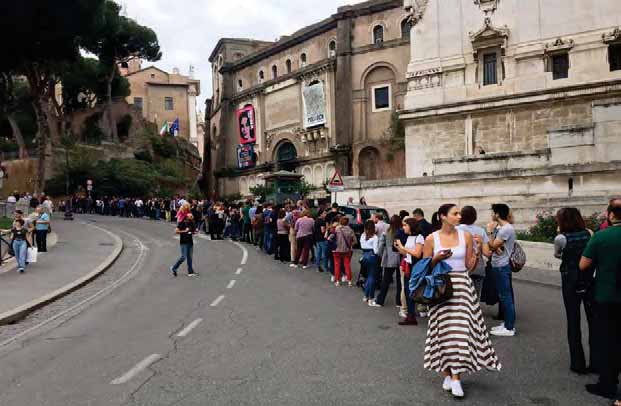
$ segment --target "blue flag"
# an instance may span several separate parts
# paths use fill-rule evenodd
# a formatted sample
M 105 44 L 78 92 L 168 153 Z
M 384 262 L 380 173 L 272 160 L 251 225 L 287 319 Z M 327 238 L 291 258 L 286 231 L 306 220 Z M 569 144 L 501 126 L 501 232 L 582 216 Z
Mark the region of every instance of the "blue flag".
M 178 134 L 180 130 L 179 122 L 179 118 L 176 118 L 175 120 L 170 127 L 170 131 L 171 135 L 176 136 L 174 137 L 178 136 Z

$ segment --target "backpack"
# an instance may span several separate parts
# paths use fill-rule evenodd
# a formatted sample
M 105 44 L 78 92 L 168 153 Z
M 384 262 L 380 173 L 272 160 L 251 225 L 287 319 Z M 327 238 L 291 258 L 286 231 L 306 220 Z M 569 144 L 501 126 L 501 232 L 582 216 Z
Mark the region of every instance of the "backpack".
M 526 254 L 520 244 L 516 241 L 514 244 L 514 248 L 510 256 L 510 260 L 509 261 L 512 272 L 516 273 L 521 271 L 524 266 L 526 262 Z

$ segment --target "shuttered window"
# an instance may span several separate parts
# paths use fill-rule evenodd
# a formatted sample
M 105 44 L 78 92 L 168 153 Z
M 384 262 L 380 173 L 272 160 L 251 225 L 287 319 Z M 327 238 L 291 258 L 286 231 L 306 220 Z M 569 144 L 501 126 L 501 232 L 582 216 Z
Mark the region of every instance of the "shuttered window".
M 497 76 L 497 53 L 489 53 L 488 54 L 484 54 L 483 59 L 483 85 L 490 85 L 498 83 Z

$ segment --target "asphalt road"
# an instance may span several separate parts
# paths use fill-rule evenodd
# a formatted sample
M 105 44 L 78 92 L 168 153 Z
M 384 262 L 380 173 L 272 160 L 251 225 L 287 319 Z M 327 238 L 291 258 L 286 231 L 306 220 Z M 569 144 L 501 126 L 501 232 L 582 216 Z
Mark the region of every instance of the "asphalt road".
M 292 270 L 248 246 L 246 259 L 241 247 L 232 243 L 195 238 L 195 267 L 201 274 L 196 280 L 185 276 L 185 265 L 176 280 L 167 271 L 178 255 L 178 243 L 169 224 L 135 220 L 94 217 L 87 218 L 123 237 L 127 248 L 105 277 L 13 326 L 0 327 L 0 406 L 120 405 L 427 405 L 450 404 L 456 402 L 441 390 L 441 378 L 422 369 L 425 326 L 400 328 L 391 293 L 384 309 L 364 306 L 360 289 L 332 286 L 327 275 L 310 270 Z M 610 402 L 587 394 L 582 387 L 596 378 L 576 376 L 568 371 L 564 316 L 559 289 L 525 283 L 516 283 L 517 337 L 492 340 L 504 367 L 500 373 L 485 372 L 463 378 L 466 398 L 459 403 L 475 405 L 605 405 Z M 486 308 L 487 317 L 494 310 Z

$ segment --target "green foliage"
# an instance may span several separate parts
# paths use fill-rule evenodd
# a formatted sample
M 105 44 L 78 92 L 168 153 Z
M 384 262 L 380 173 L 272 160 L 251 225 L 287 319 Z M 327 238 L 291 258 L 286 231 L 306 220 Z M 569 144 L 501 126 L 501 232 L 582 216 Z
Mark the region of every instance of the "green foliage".
M 125 114 L 117 124 L 117 130 L 119 139 L 122 141 L 126 140 L 129 136 L 129 131 L 131 127 L 132 121 L 132 116 L 128 114 Z
M 188 197 L 191 199 L 201 200 L 205 198 L 204 194 L 200 189 L 197 184 L 193 184 L 190 188 L 188 192 Z
M 518 239 L 537 242 L 553 242 L 557 234 L 557 224 L 555 216 L 550 211 L 544 211 L 536 215 L 536 223 L 525 232 L 518 232 L 517 235 Z
M 140 160 L 148 162 L 153 162 L 153 158 L 150 152 L 146 150 L 141 150 L 143 151 L 138 151 L 134 153 L 134 157 L 138 160 Z
M 391 115 L 390 120 L 390 124 L 386 132 L 388 138 L 390 143 L 390 150 L 395 151 L 403 149 L 405 146 L 405 128 L 402 121 L 399 118 L 398 114 L 395 110 Z
M 310 193 L 318 188 L 313 185 L 309 183 L 305 180 L 303 179 L 300 184 L 299 191 L 298 191 L 303 197 L 308 195 Z
M 274 192 L 274 188 L 264 185 L 258 184 L 258 185 L 250 187 L 249 189 L 251 194 L 256 197 L 261 197 L 265 200 L 266 196 Z
M 231 203 L 240 200 L 242 200 L 242 195 L 239 193 L 234 193 L 226 195 L 220 197 L 220 200 L 226 203 Z
M 5 152 L 13 152 L 18 151 L 18 147 L 17 143 L 13 140 L 12 139 L 0 138 L 0 151 Z
M 99 124 L 102 117 L 102 112 L 98 112 L 93 114 L 86 119 L 85 122 L 81 137 L 83 141 L 88 144 L 96 145 L 101 144 L 104 134 Z
M 177 156 L 178 148 L 176 143 L 174 137 L 170 136 L 151 136 L 150 138 L 152 147 L 155 155 L 164 158 L 171 158 Z
M 0 217 L 0 229 L 6 230 L 12 228 L 13 220 L 13 219 L 5 217 Z
M 595 212 L 589 216 L 584 218 L 587 229 L 594 231 L 598 231 L 600 226 L 606 219 L 606 218 L 603 214 Z

